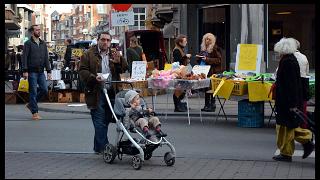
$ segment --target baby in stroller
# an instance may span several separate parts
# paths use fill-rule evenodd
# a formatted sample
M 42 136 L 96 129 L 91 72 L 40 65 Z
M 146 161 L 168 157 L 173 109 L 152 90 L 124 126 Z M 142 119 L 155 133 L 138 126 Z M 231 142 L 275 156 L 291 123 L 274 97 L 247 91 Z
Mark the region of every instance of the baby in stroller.
M 132 120 L 137 127 L 140 127 L 142 131 L 144 136 L 148 139 L 152 136 L 151 135 L 149 131 L 149 128 L 153 129 L 156 133 L 155 135 L 159 138 L 161 137 L 165 137 L 168 135 L 164 133 L 163 133 L 161 129 L 161 124 L 159 118 L 155 116 L 155 112 L 151 109 L 153 108 L 148 108 L 144 109 L 145 105 L 140 103 L 140 98 L 139 94 L 135 91 L 133 90 L 129 90 L 125 95 L 125 103 L 131 107 L 126 110 L 126 111 L 130 120 Z

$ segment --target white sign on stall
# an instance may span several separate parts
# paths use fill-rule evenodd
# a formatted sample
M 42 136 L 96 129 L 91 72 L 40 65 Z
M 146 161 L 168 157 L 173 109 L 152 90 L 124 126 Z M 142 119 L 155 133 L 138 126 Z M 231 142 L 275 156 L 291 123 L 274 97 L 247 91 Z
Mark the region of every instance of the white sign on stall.
M 204 73 L 206 76 L 206 78 L 210 69 L 210 65 L 196 65 L 192 68 L 192 72 L 195 74 L 201 75 L 199 74 Z
M 134 15 L 133 11 L 130 11 L 126 12 L 112 12 L 111 15 L 111 26 L 119 26 L 134 25 Z
M 262 45 L 256 44 L 238 44 L 237 49 L 236 61 L 235 70 L 238 73 L 247 73 L 249 72 L 260 73 L 261 60 L 262 56 Z
M 132 70 L 131 79 L 136 80 L 145 80 L 146 72 L 146 65 L 147 65 L 145 61 L 133 61 L 132 64 Z
M 55 70 L 51 70 L 51 77 L 52 79 L 50 80 L 61 80 L 62 76 L 61 74 L 61 70 L 59 70 L 53 69 Z M 47 77 L 47 71 L 44 71 L 44 72 L 46 79 L 47 80 L 48 80 Z

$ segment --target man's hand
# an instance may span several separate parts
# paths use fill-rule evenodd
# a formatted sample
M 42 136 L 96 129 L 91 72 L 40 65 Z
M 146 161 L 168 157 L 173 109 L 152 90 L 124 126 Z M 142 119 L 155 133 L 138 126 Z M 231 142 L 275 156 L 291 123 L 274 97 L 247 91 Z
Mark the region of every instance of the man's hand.
M 101 76 L 99 74 L 97 77 L 96 75 L 96 80 L 100 82 L 103 81 Z
M 28 79 L 28 72 L 24 72 L 23 74 L 23 78 L 26 79 Z
M 52 80 L 52 76 L 51 73 L 47 73 L 47 78 L 48 80 Z

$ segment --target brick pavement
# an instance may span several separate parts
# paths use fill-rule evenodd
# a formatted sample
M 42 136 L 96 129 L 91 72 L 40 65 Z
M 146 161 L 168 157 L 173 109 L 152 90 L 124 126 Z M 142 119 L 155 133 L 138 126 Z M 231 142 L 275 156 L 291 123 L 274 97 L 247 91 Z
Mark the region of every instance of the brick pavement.
M 269 161 L 251 161 L 231 159 L 218 159 L 191 157 L 177 157 L 174 166 L 169 167 L 165 165 L 162 156 L 155 156 L 145 162 L 140 170 L 134 170 L 131 166 L 131 156 L 124 156 L 122 162 L 117 158 L 113 164 L 108 164 L 104 162 L 101 155 L 90 154 L 62 153 L 31 153 L 5 152 L 5 179 L 17 178 L 58 179 L 88 179 L 86 178 L 95 179 L 152 179 L 156 178 L 161 179 L 166 179 L 170 178 L 177 179 L 184 179 L 188 178 L 195 179 L 201 178 L 208 179 L 245 179 L 276 178 L 315 179 L 315 167 L 314 160 L 304 161 L 293 161 L 292 163 Z

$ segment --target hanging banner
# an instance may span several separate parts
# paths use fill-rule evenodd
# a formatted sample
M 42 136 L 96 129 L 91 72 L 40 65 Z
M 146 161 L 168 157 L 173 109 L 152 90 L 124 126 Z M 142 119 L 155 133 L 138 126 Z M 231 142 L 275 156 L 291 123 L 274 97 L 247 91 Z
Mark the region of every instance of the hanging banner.
M 61 56 L 62 57 L 64 57 L 66 50 L 67 47 L 63 45 L 57 45 L 55 48 L 55 52 Z
M 268 97 L 272 84 L 272 83 L 257 81 L 251 81 L 253 82 L 248 82 L 248 89 L 249 101 L 251 102 L 264 101 L 268 101 L 272 100 L 272 96 Z
M 72 58 L 77 57 L 81 57 L 83 54 L 83 49 L 77 48 L 72 48 L 72 52 L 71 56 Z
M 224 99 L 229 99 L 231 94 L 234 87 L 234 83 L 232 81 L 226 80 L 223 79 L 215 90 L 213 94 L 213 96 L 217 96 L 216 95 L 226 98 Z

